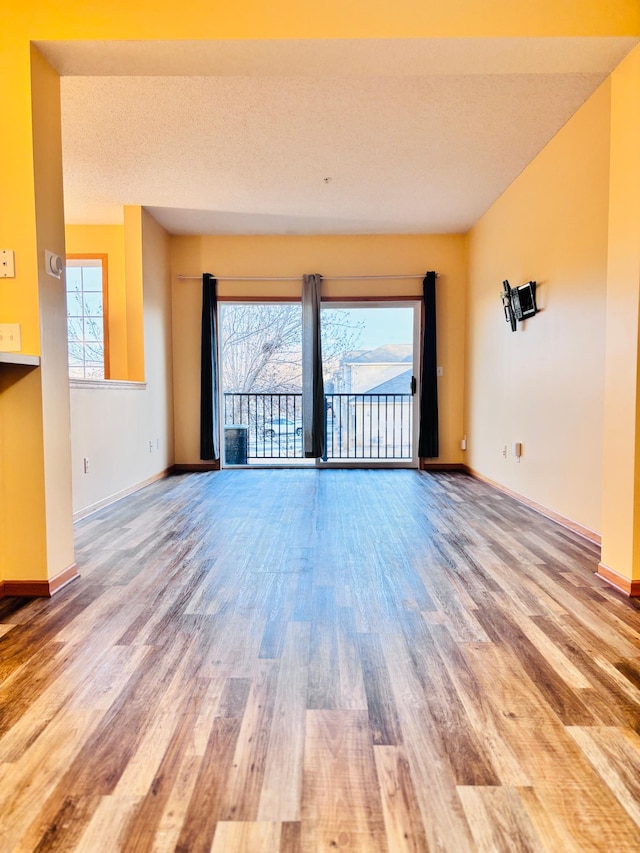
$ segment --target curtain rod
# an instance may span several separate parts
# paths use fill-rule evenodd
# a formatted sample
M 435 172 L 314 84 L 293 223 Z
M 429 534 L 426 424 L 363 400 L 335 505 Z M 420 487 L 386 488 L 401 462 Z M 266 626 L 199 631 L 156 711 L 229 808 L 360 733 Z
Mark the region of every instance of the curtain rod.
M 337 280 L 373 280 L 424 279 L 425 273 L 419 274 L 400 274 L 378 275 L 346 275 L 340 276 L 334 275 L 322 276 L 322 281 Z M 213 276 L 219 281 L 301 281 L 302 276 L 277 276 L 273 277 L 257 276 Z M 179 274 L 177 280 L 202 280 L 202 276 L 190 276 Z M 436 279 L 440 275 L 436 273 Z

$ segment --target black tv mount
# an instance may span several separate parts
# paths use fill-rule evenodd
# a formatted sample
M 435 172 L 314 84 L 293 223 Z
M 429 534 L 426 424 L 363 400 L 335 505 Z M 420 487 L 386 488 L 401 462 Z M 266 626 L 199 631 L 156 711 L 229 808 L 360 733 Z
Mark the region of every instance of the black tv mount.
M 502 302 L 505 315 L 505 319 L 511 326 L 511 331 L 516 331 L 517 325 L 517 320 L 521 322 L 530 317 L 534 316 L 538 311 L 536 300 L 536 281 L 530 281 L 524 284 L 514 288 L 510 287 L 508 280 L 503 280 L 503 287 Z

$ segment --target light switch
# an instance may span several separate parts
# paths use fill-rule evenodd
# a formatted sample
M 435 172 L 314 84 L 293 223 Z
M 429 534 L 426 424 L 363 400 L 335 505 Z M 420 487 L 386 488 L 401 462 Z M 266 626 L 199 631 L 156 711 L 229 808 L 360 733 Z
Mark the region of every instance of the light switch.
M 15 262 L 14 251 L 9 249 L 0 249 L 0 277 L 8 277 L 10 278 L 15 277 Z

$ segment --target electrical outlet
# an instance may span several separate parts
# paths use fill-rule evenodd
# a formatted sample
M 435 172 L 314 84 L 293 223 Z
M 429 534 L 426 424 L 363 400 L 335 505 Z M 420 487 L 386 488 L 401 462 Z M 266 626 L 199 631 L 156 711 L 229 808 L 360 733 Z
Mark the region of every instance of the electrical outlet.
M 84 456 L 83 463 L 83 469 L 85 474 L 89 474 L 89 458 L 85 457 Z
M 504 445 L 503 447 L 502 454 L 503 458 L 507 459 L 507 445 Z
M 21 351 L 21 324 L 0 324 L 0 351 L 7 352 L 17 352 Z
M 150 439 L 149 444 L 149 452 L 152 453 L 153 449 L 153 443 Z

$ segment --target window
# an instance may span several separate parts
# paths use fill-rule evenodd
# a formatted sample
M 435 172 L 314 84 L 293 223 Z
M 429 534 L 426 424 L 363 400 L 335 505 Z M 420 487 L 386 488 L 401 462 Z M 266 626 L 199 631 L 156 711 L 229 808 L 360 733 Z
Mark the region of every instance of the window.
M 107 304 L 107 256 L 81 256 L 73 255 L 67 257 L 66 268 L 66 286 L 69 376 L 75 379 L 108 379 L 107 332 L 105 320 Z

